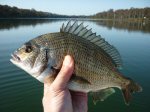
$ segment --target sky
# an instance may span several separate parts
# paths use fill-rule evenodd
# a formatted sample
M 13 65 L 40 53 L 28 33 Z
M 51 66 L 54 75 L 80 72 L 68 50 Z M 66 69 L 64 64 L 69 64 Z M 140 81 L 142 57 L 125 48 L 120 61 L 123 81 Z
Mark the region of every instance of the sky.
M 69 15 L 90 15 L 95 14 L 99 12 L 106 11 L 110 9 L 115 9 L 113 10 L 120 9 L 128 9 L 132 7 L 137 8 L 139 8 L 150 7 L 150 0 L 0 0 L 0 4 L 3 5 L 15 6 L 19 8 L 31 9 L 34 8 L 35 10 L 49 12 L 60 14 Z

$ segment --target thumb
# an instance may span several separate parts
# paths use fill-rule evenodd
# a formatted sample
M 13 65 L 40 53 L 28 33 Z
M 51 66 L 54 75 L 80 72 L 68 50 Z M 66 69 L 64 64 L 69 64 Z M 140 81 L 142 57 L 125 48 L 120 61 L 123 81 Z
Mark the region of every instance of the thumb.
M 68 55 L 64 57 L 66 58 L 64 59 L 62 67 L 56 78 L 52 84 L 52 85 L 55 89 L 56 90 L 64 89 L 66 87 L 69 80 L 73 72 L 74 68 L 74 61 L 72 57 Z

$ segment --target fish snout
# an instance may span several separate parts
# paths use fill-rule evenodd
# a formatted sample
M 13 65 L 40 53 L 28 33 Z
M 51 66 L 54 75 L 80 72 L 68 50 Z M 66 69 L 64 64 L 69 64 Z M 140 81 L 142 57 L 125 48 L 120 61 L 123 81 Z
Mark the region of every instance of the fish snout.
M 16 51 L 12 54 L 11 55 L 12 58 L 10 58 L 14 61 L 19 62 L 21 61 L 21 58 L 17 55 L 17 51 Z

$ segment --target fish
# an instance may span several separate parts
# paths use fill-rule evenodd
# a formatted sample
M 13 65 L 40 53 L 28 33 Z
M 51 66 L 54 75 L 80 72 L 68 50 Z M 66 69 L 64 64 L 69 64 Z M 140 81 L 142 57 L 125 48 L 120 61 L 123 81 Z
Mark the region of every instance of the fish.
M 78 21 L 69 21 L 65 26 L 64 22 L 59 32 L 49 33 L 41 35 L 26 42 L 12 54 L 12 58 L 10 60 L 12 63 L 25 71 L 33 77 L 43 83 L 51 82 L 52 83 L 59 72 L 62 66 L 63 61 L 65 56 L 68 55 L 72 56 L 74 60 L 74 70 L 72 76 L 67 85 L 68 89 L 73 91 L 77 91 L 87 93 L 92 93 L 93 102 L 104 101 L 108 97 L 114 93 L 115 93 L 115 89 L 120 89 L 122 92 L 124 98 L 125 104 L 129 105 L 132 98 L 132 93 L 138 92 L 142 92 L 142 87 L 131 79 L 123 75 L 119 70 L 120 67 L 122 67 L 122 60 L 118 50 L 114 46 L 110 44 L 103 38 L 95 33 L 92 32 L 92 29 L 89 29 L 83 25 L 83 22 L 78 25 Z

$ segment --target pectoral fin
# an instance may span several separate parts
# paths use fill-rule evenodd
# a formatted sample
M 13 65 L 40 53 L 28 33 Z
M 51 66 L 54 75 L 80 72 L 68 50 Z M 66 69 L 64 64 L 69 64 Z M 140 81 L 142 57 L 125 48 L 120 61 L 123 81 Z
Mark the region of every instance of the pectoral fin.
M 75 75 L 77 74 L 72 74 L 71 80 L 77 83 L 82 84 L 91 84 L 89 81 L 82 77 Z M 58 74 L 60 71 L 60 69 L 58 69 L 55 67 L 51 67 L 51 69 L 52 69 L 54 74 Z
M 77 77 L 74 73 L 72 77 L 71 76 L 71 80 L 72 80 L 77 83 L 82 84 L 91 84 L 89 81 L 82 77 L 78 76 Z
M 114 93 L 115 93 L 115 90 L 112 88 L 109 88 L 105 89 L 95 92 L 92 93 L 93 102 L 96 106 L 96 104 L 98 101 L 103 101 L 108 97 Z

